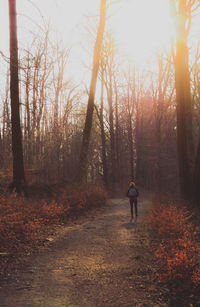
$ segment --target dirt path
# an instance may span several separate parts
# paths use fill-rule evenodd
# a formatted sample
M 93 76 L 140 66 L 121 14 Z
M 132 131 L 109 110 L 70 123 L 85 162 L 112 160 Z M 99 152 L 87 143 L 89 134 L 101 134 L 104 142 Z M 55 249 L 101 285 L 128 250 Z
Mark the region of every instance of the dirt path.
M 88 216 L 66 227 L 62 227 L 54 237 L 49 239 L 49 243 L 44 247 L 40 251 L 30 263 L 30 265 L 19 274 L 16 281 L 0 289 L 0 307 L 68 307 L 125 306 L 167 306 L 161 303 L 159 296 L 152 281 L 152 254 L 150 248 L 147 228 L 146 215 L 148 211 L 148 203 L 139 203 L 139 216 L 137 224 L 129 223 L 129 208 L 127 200 L 123 200 L 115 199 L 107 206 L 97 210 Z

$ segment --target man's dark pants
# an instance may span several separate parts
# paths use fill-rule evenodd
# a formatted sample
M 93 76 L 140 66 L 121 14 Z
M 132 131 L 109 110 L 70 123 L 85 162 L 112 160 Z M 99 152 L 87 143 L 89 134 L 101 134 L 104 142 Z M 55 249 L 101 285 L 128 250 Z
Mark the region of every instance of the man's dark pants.
M 133 202 L 135 206 L 135 214 L 136 218 L 138 214 L 137 205 L 137 198 L 130 198 L 129 202 L 130 201 L 131 216 L 133 219 Z

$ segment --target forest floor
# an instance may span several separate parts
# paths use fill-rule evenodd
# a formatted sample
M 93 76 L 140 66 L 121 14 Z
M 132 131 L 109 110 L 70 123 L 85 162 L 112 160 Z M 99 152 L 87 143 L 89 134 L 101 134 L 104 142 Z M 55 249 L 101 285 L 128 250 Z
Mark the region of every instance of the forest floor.
M 127 199 L 111 199 L 105 206 L 95 209 L 65 226 L 58 227 L 56 231 L 36 253 L 32 254 L 24 266 L 20 266 L 13 274 L 10 279 L 4 281 L 0 288 L 0 307 L 83 307 L 124 306 L 168 306 L 163 297 L 162 293 L 153 278 L 153 274 L 156 269 L 156 262 L 151 247 L 151 241 L 147 217 L 151 204 L 150 200 L 139 200 L 139 215 L 137 223 L 130 222 L 129 204 Z

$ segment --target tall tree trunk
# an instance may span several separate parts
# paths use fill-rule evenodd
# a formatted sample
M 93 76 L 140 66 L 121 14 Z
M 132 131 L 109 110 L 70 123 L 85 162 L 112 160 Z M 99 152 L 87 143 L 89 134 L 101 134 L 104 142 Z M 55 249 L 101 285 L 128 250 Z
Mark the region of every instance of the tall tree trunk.
M 162 86 L 162 82 L 163 64 L 163 60 L 160 55 L 160 57 L 158 59 L 158 70 L 159 68 L 158 75 L 158 99 L 156 107 L 156 117 L 155 121 L 156 135 L 156 160 L 156 169 L 155 167 L 156 175 L 155 173 L 156 185 L 157 195 L 160 199 L 161 193 L 161 184 L 162 180 L 161 167 L 161 132 L 162 112 L 163 97 Z
M 121 169 L 120 156 L 119 152 L 120 142 L 120 129 L 119 120 L 118 103 L 118 89 L 115 74 L 114 76 L 114 80 L 115 98 L 115 123 L 116 121 L 115 128 L 116 131 L 115 136 L 115 141 L 116 151 L 115 149 L 116 155 L 116 165 L 118 166 L 116 169 L 116 181 L 118 182 L 119 186 L 122 186 L 122 180 Z
M 94 103 L 96 88 L 97 79 L 99 67 L 99 62 L 102 44 L 105 25 L 106 17 L 106 0 L 101 0 L 100 5 L 100 18 L 99 25 L 97 33 L 97 36 L 94 48 L 93 65 L 91 81 L 90 86 L 89 94 L 85 124 L 83 132 L 83 136 L 80 154 L 78 171 L 77 172 L 77 178 L 76 178 L 78 182 L 83 182 L 84 179 L 86 175 L 87 163 L 87 159 L 89 146 L 90 138 L 92 127 L 92 123 L 94 107 Z
M 9 89 L 10 83 L 9 74 L 9 70 L 7 73 L 5 94 L 5 98 L 3 108 L 3 126 L 2 137 L 3 145 L 2 149 L 3 155 L 3 162 L 4 168 L 7 168 L 10 163 L 11 154 L 10 151 L 11 135 L 11 121 L 9 109 Z
M 107 166 L 106 149 L 106 140 L 104 126 L 103 116 L 104 100 L 104 90 L 103 92 L 104 86 L 104 72 L 102 68 L 102 73 L 101 90 L 101 100 L 100 117 L 100 124 L 101 132 L 102 150 L 102 158 L 103 170 L 103 174 L 104 184 L 106 188 L 108 184 L 108 171 Z
M 28 167 L 30 168 L 31 164 L 31 129 L 30 106 L 30 100 L 29 102 L 30 96 L 29 98 L 30 92 L 30 73 L 31 75 L 30 66 L 30 56 L 28 52 L 27 57 L 27 66 L 25 90 L 26 95 L 25 98 L 25 102 L 26 108 L 25 112 L 26 116 L 25 137 L 26 147 L 27 145 L 27 150 L 26 155 L 27 155 L 26 159 Z
M 132 122 L 132 118 L 131 114 L 128 114 L 128 134 L 129 144 L 130 160 L 130 180 L 134 181 L 134 161 L 133 144 L 133 131 Z
M 178 9 L 175 14 L 176 20 L 176 45 L 175 68 L 175 85 L 176 89 L 177 111 L 177 134 L 178 156 L 179 167 L 180 187 L 181 197 L 186 200 L 190 200 L 192 192 L 191 183 L 191 178 L 193 154 L 192 120 L 192 112 L 190 92 L 190 80 L 188 62 L 188 51 L 187 42 L 188 32 L 187 25 L 188 21 L 187 0 L 178 0 Z M 175 5 L 175 1 L 171 0 L 172 5 Z
M 21 192 L 24 190 L 25 184 L 24 166 L 23 157 L 22 140 L 22 136 L 20 122 L 19 99 L 19 91 L 18 68 L 18 48 L 17 33 L 16 10 L 16 0 L 9 0 L 9 12 L 10 34 L 10 82 L 11 104 L 11 110 L 12 132 L 12 141 L 13 163 L 13 181 L 11 187 L 12 189 L 16 189 L 17 192 Z
M 193 190 L 194 194 L 193 200 L 194 200 L 196 205 L 199 206 L 200 206 L 200 187 L 199 189 L 200 181 L 200 133 L 199 136 L 199 141 L 196 156 L 195 166 L 194 171 L 194 186 Z
M 135 138 L 136 154 L 136 179 L 138 186 L 141 182 L 140 175 L 140 157 L 141 159 L 140 153 L 141 153 L 140 149 L 140 145 L 139 130 L 139 114 L 138 101 L 136 104 L 135 125 Z
M 107 91 L 109 110 L 109 120 L 110 144 L 110 150 L 111 168 L 111 186 L 112 192 L 115 192 L 116 176 L 116 167 L 115 158 L 116 160 L 115 153 L 115 138 L 114 125 L 114 121 L 113 114 L 114 116 L 113 103 L 113 92 L 112 85 L 113 87 L 112 80 L 112 73 L 110 68 L 109 75 L 109 88 L 108 86 Z
M 131 84 L 130 71 L 129 69 L 128 82 L 128 90 L 127 94 L 128 106 L 128 135 L 129 143 L 130 161 L 130 180 L 134 181 L 134 161 L 133 144 L 133 128 L 132 121 L 133 107 L 133 103 L 134 103 L 133 99 L 130 99 L 130 90 Z
M 143 103 L 141 96 L 139 99 L 137 96 L 136 104 L 135 123 L 135 136 L 136 156 L 136 179 L 137 185 L 142 186 L 144 185 L 143 174 L 143 165 L 142 167 L 143 161 L 143 149 L 142 151 L 144 140 L 143 142 L 143 137 L 144 131 L 143 133 L 144 128 L 142 115 L 141 106 Z

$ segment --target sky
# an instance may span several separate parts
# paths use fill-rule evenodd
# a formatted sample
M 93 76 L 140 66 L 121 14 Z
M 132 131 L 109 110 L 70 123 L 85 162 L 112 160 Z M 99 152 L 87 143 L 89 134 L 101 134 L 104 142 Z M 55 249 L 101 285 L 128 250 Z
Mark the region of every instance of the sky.
M 86 47 L 88 42 L 84 42 L 83 38 L 85 30 L 84 31 L 83 26 L 87 21 L 87 16 L 96 16 L 98 13 L 99 1 L 91 0 L 38 0 L 16 0 L 18 18 L 17 16 L 18 34 L 18 44 L 19 50 L 27 47 L 31 37 L 32 37 L 31 33 L 37 33 L 40 27 L 44 27 L 44 23 L 50 23 L 52 32 L 54 32 L 55 37 L 62 41 L 63 46 L 72 48 L 70 60 L 69 62 L 70 70 L 69 74 L 73 75 L 77 75 L 77 71 L 83 71 L 85 66 L 84 59 L 85 54 L 82 50 L 85 44 Z M 9 35 L 8 0 L 0 0 L 0 50 L 7 56 L 9 56 Z M 0 71 L 0 77 L 4 75 L 5 71 Z M 0 62 L 0 66 L 4 62 L 1 57 Z M 84 78 L 82 76 L 78 79 Z
M 90 27 L 97 19 L 100 0 L 16 0 L 17 4 L 19 49 L 26 48 L 32 32 L 37 33 L 40 26 L 50 21 L 52 29 L 55 30 L 55 35 L 60 37 L 64 46 L 68 46 L 72 47 L 69 67 L 70 73 L 76 77 L 83 78 L 84 74 L 91 65 L 92 57 L 92 45 L 86 28 Z M 155 52 L 164 52 L 167 48 L 169 51 L 170 40 L 173 35 L 173 26 L 169 10 L 169 0 L 120 0 L 115 2 L 108 11 L 109 18 L 108 22 L 112 30 L 120 52 L 124 54 L 134 63 L 140 67 L 146 65 L 146 62 L 152 61 Z M 0 0 L 1 9 L 0 10 L 0 50 L 8 56 L 9 41 L 8 22 L 8 0 Z M 200 24 L 199 17 L 196 26 L 195 39 L 200 38 Z
M 115 4 L 108 10 L 108 14 L 113 16 L 109 19 L 117 40 L 120 41 L 121 47 L 125 49 L 129 55 L 136 49 L 136 55 L 145 53 L 140 49 L 147 49 L 148 53 L 150 48 L 163 43 L 162 38 L 169 34 L 168 23 L 169 19 L 168 4 L 168 0 L 122 0 Z M 28 40 L 30 28 L 35 28 L 35 24 L 42 24 L 42 15 L 46 21 L 50 20 L 52 24 L 63 36 L 63 40 L 67 43 L 75 43 L 81 40 L 80 26 L 87 23 L 87 16 L 97 16 L 99 7 L 100 0 L 25 0 L 16 0 L 17 4 L 18 20 L 18 35 Z M 0 16 L 0 21 L 1 37 L 3 37 L 3 50 L 8 46 L 8 0 L 0 0 L 1 5 Z

